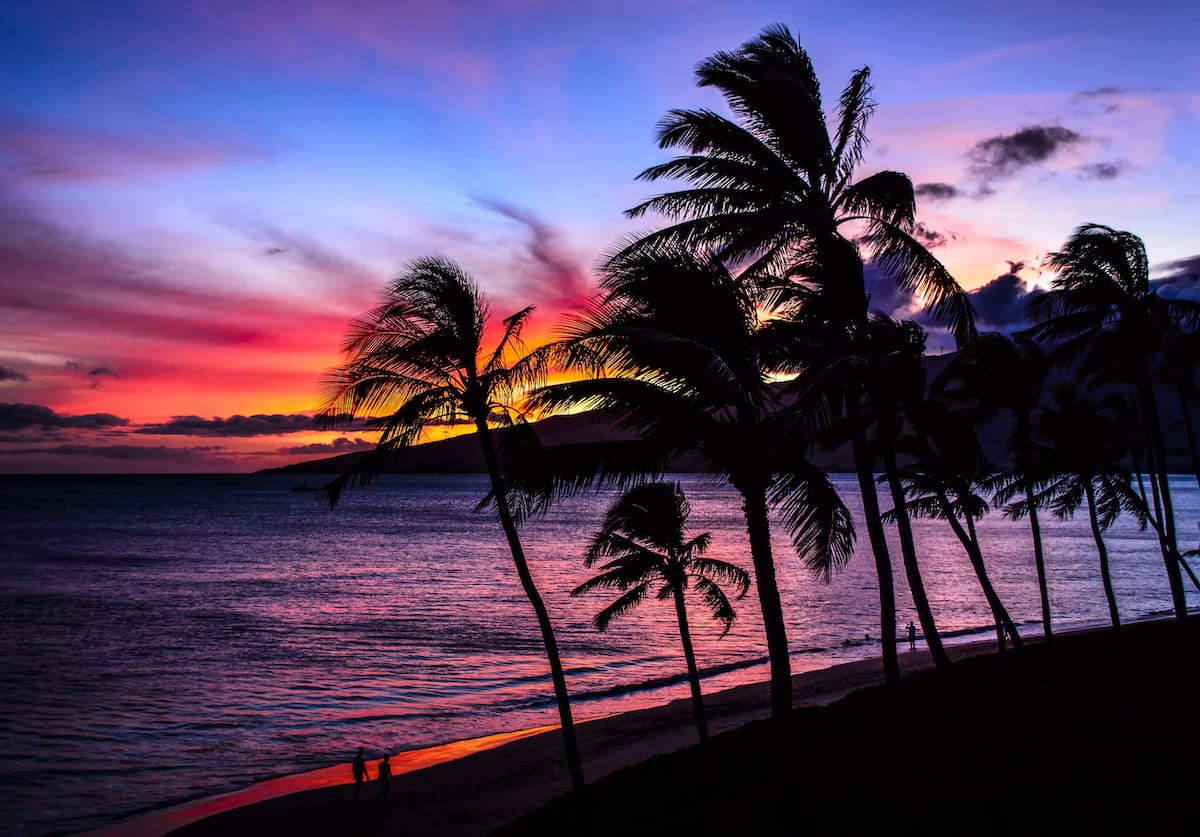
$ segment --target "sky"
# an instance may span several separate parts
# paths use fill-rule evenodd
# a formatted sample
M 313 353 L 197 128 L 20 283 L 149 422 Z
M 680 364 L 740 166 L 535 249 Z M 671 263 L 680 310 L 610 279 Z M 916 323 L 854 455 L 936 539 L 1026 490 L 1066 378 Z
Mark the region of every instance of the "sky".
M 887 168 L 906 172 L 917 186 L 919 231 L 974 300 L 984 329 L 1019 327 L 1023 297 L 1051 279 L 1039 266 L 1081 223 L 1103 223 L 1142 236 L 1164 293 L 1192 294 L 1200 269 L 1200 15 L 1163 2 L 1156 14 L 1124 2 L 885 2 L 574 0 L 287 2 L 44 2 L 0 5 L 0 415 L 0 473 L 242 472 L 369 447 L 370 433 L 316 431 L 311 418 L 323 405 L 322 376 L 336 364 L 348 321 L 370 308 L 395 272 L 414 259 L 437 254 L 455 259 L 481 283 L 500 317 L 532 303 L 538 308 L 527 336 L 534 343 L 552 333 L 560 316 L 591 295 L 597 261 L 619 239 L 654 224 L 622 215 L 654 192 L 636 173 L 671 156 L 654 145 L 654 126 L 670 108 L 723 107 L 718 93 L 695 87 L 694 66 L 717 50 L 734 49 L 773 22 L 789 25 L 813 58 L 829 108 L 855 69 L 870 65 L 876 103 L 862 175 Z M 874 281 L 872 303 L 892 314 L 920 317 L 914 303 Z

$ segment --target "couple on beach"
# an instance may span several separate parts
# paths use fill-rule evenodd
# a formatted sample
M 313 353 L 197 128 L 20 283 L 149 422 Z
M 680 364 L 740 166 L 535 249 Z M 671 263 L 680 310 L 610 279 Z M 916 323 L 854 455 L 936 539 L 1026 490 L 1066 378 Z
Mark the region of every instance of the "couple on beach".
M 354 802 L 359 802 L 363 781 L 369 781 L 370 778 L 364 758 L 364 748 L 360 746 L 352 763 L 352 773 L 354 781 Z M 385 754 L 377 767 L 377 779 L 380 789 L 379 798 L 387 799 L 389 790 L 391 774 L 390 756 Z

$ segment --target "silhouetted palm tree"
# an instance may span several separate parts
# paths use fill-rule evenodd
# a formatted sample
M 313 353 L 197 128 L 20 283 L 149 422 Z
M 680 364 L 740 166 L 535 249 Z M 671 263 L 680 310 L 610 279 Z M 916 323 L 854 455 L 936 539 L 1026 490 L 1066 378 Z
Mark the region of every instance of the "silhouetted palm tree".
M 1046 470 L 1039 480 L 1032 502 L 1025 500 L 1008 504 L 1005 514 L 1018 518 L 1033 506 L 1049 508 L 1060 520 L 1071 516 L 1085 504 L 1098 553 L 1102 581 L 1113 627 L 1120 628 L 1120 616 L 1112 581 L 1107 550 L 1102 534 L 1124 511 L 1134 514 L 1144 527 L 1146 520 L 1146 507 L 1131 486 L 1131 476 L 1121 463 L 1125 455 L 1123 432 L 1113 417 L 1094 400 L 1071 385 L 1059 385 L 1051 389 L 1051 404 L 1039 410 L 1034 418 L 1034 444 L 1039 461 L 1045 464 Z M 1015 480 L 997 493 L 997 502 L 1007 502 L 1022 489 L 1021 482 Z
M 593 618 L 598 630 L 604 631 L 612 620 L 632 610 L 652 592 L 658 600 L 673 599 L 688 673 L 696 724 L 701 743 L 709 739 L 699 675 L 688 621 L 685 594 L 690 589 L 700 596 L 713 618 L 723 623 L 726 634 L 737 615 L 722 584 L 732 585 L 736 599 L 742 597 L 749 589 L 750 577 L 743 569 L 727 562 L 704 557 L 712 538 L 707 532 L 685 540 L 690 507 L 679 484 L 654 482 L 640 485 L 624 493 L 609 507 L 603 526 L 594 536 L 585 555 L 585 566 L 592 567 L 603 560 L 601 573 L 576 587 L 570 594 L 575 597 L 596 589 L 618 589 L 622 594 Z
M 544 409 L 594 409 L 598 417 L 638 434 L 638 441 L 589 446 L 591 464 L 560 479 L 557 490 L 568 491 L 632 470 L 657 474 L 673 456 L 690 451 L 700 455 L 710 470 L 728 481 L 741 495 L 771 669 L 771 707 L 780 748 L 786 746 L 792 692 L 789 650 L 770 535 L 769 507 L 774 504 L 791 534 L 796 551 L 813 571 L 826 578 L 850 555 L 854 536 L 851 518 L 827 477 L 806 460 L 805 424 L 779 406 L 764 363 L 771 331 L 761 326 L 773 314 L 759 311 L 745 279 L 736 279 L 718 258 L 701 256 L 671 247 L 651 248 L 607 266 L 603 280 L 603 297 L 567 322 L 557 356 L 569 365 L 593 372 L 590 378 L 543 387 L 532 394 L 530 404 Z M 572 467 L 561 458 L 552 463 L 565 470 Z
M 1181 331 L 1193 331 L 1200 322 L 1200 304 L 1182 299 L 1163 299 L 1151 288 L 1149 264 L 1143 242 L 1134 234 L 1091 223 L 1078 229 L 1060 252 L 1052 253 L 1045 264 L 1057 273 L 1050 291 L 1030 301 L 1029 310 L 1037 324 L 1026 332 L 1036 339 L 1052 343 L 1051 358 L 1070 362 L 1106 343 L 1111 344 L 1109 358 L 1121 358 L 1135 393 L 1147 440 L 1147 451 L 1159 538 L 1176 616 L 1183 620 L 1187 615 L 1168 474 L 1168 463 L 1160 412 L 1153 384 L 1156 361 L 1165 344 Z
M 913 429 L 902 449 L 912 461 L 901 469 L 901 478 L 908 496 L 910 513 L 914 516 L 944 520 L 948 523 L 968 557 L 993 616 L 1000 653 L 1006 651 L 1006 634 L 1018 649 L 1022 642 L 1015 625 L 992 584 L 986 568 L 975 524 L 990 508 L 978 492 L 990 475 L 991 470 L 968 417 L 950 412 L 944 402 L 934 399 L 909 408 L 908 416 Z
M 324 488 L 333 504 L 347 485 L 367 485 L 386 469 L 388 463 L 418 441 L 427 425 L 466 422 L 475 429 L 493 489 L 492 498 L 524 592 L 534 609 L 550 667 L 572 785 L 577 792 L 583 789 L 583 774 L 559 650 L 547 610 L 532 577 L 506 493 L 502 492 L 503 477 L 492 435 L 492 426 L 512 424 L 514 413 L 508 399 L 541 379 L 539 364 L 529 356 L 513 360 L 521 352 L 520 333 L 533 308 L 526 308 L 502 320 L 503 329 L 493 348 L 483 345 L 489 325 L 489 305 L 473 279 L 451 260 L 426 257 L 409 264 L 389 286 L 380 305 L 352 323 L 344 348 L 345 362 L 327 377 L 328 398 L 322 414 L 330 426 L 342 424 L 357 416 L 369 416 L 382 431 L 378 445 L 351 470 Z
M 933 386 L 942 396 L 971 409 L 975 423 L 985 423 L 1001 410 L 1008 410 L 1013 424 L 1007 436 L 1012 475 L 1021 480 L 1026 499 L 1032 498 L 1037 469 L 1031 450 L 1031 418 L 1039 404 L 1048 369 L 1045 353 L 1031 340 L 992 332 L 982 334 L 960 350 Z M 1047 641 L 1053 641 L 1052 618 L 1040 524 L 1036 507 L 1029 505 L 1028 511 L 1041 606 L 1043 632 Z
M 900 172 L 882 171 L 855 181 L 867 141 L 866 126 L 873 109 L 869 67 L 856 70 L 839 99 L 834 130 L 827 126 L 818 81 L 809 56 L 785 26 L 773 25 L 735 51 L 719 51 L 697 67 L 698 85 L 720 91 L 733 113 L 733 120 L 707 109 L 672 109 L 657 127 L 659 146 L 683 150 L 681 155 L 641 172 L 639 179 L 654 182 L 664 179 L 686 180 L 690 187 L 657 195 L 627 211 L 632 218 L 655 212 L 672 223 L 632 241 L 613 257 L 617 261 L 661 244 L 710 249 L 729 264 L 753 262 L 746 275 L 773 272 L 805 285 L 823 296 L 829 332 L 839 331 L 850 355 L 870 355 L 870 349 L 857 346 L 868 330 L 868 301 L 861 248 L 906 291 L 914 293 L 963 341 L 975 333 L 969 299 L 938 260 L 914 236 L 915 197 L 910 179 Z M 895 653 L 894 601 L 883 600 L 892 590 L 890 560 L 873 481 L 875 457 L 868 449 L 862 414 L 874 412 L 861 393 L 845 397 L 850 423 L 860 428 L 853 438 L 857 475 L 880 586 L 885 675 L 894 687 L 900 671 Z

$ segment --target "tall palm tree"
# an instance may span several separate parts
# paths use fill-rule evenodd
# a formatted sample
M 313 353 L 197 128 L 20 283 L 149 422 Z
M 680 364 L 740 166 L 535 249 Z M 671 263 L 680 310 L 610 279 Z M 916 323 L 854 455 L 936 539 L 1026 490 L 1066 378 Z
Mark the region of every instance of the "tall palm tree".
M 588 568 L 603 560 L 602 572 L 572 589 L 572 597 L 598 589 L 618 589 L 622 594 L 593 618 L 596 629 L 604 631 L 612 620 L 632 610 L 653 591 L 657 600 L 673 600 L 686 663 L 696 724 L 701 743 L 708 740 L 708 732 L 698 669 L 688 621 L 685 595 L 689 588 L 698 593 L 713 618 L 723 623 L 726 634 L 737 615 L 722 584 L 732 585 L 735 597 L 740 599 L 749 589 L 750 577 L 742 568 L 724 561 L 704 557 L 712 539 L 709 532 L 685 539 L 690 507 L 679 483 L 650 482 L 634 487 L 619 497 L 608 509 L 603 525 L 593 538 L 584 557 Z
M 1031 500 L 1012 501 L 1006 508 L 1006 516 L 1019 517 L 1034 506 L 1049 508 L 1059 520 L 1069 517 L 1086 504 L 1091 529 L 1098 555 L 1102 582 L 1113 627 L 1120 628 L 1120 615 L 1112 580 L 1108 554 L 1102 534 L 1124 511 L 1133 513 L 1144 527 L 1147 513 L 1145 505 L 1131 486 L 1132 477 L 1121 463 L 1125 455 L 1123 433 L 1117 422 L 1097 401 L 1071 385 L 1060 385 L 1051 389 L 1051 404 L 1037 412 L 1034 419 L 1034 445 L 1046 469 Z M 1014 480 L 997 493 L 997 502 L 1009 502 L 1022 488 L 1021 481 Z
M 324 488 L 332 504 L 348 485 L 367 485 L 419 438 L 427 425 L 466 422 L 475 429 L 493 490 L 491 497 L 524 592 L 534 610 L 549 663 L 572 787 L 581 793 L 584 781 L 563 668 L 549 614 L 532 577 L 507 495 L 501 490 L 503 478 L 491 427 L 513 423 L 515 413 L 509 402 L 513 395 L 541 380 L 540 368 L 533 355 L 513 359 L 522 352 L 520 334 L 533 308 L 525 308 L 504 319 L 498 341 L 491 347 L 484 346 L 491 309 L 475 281 L 451 260 L 435 257 L 412 261 L 391 283 L 378 306 L 352 323 L 343 348 L 345 362 L 327 376 L 328 397 L 322 414 L 328 426 L 342 425 L 357 416 L 371 416 L 382 431 L 377 445 L 360 463 Z
M 597 477 L 606 478 L 631 470 L 659 472 L 673 455 L 693 452 L 741 494 L 758 599 L 770 658 L 772 719 L 776 727 L 777 755 L 786 747 L 792 696 L 789 649 L 770 535 L 769 507 L 775 505 L 791 534 L 795 549 L 813 572 L 826 578 L 851 554 L 854 532 L 850 516 L 829 480 L 806 459 L 805 423 L 778 405 L 765 360 L 772 331 L 762 326 L 774 313 L 759 310 L 745 278 L 735 278 L 720 259 L 664 245 L 607 265 L 602 282 L 603 295 L 585 311 L 569 319 L 557 351 L 558 360 L 593 373 L 584 379 L 546 386 L 531 394 L 530 405 L 546 409 L 591 409 L 601 418 L 639 434 L 636 442 L 593 446 L 601 451 L 588 468 L 560 479 L 557 490 L 577 490 Z M 616 459 L 603 461 L 609 451 Z
M 1111 343 L 1116 350 L 1108 355 L 1124 358 L 1143 424 L 1159 540 L 1177 619 L 1186 619 L 1186 604 L 1168 475 L 1169 468 L 1160 411 L 1153 384 L 1157 359 L 1165 344 L 1181 331 L 1194 331 L 1200 323 L 1200 303 L 1159 297 L 1150 284 L 1149 263 L 1143 242 L 1135 234 L 1096 224 L 1080 226 L 1060 251 L 1049 255 L 1046 265 L 1057 273 L 1050 291 L 1030 301 L 1029 310 L 1036 324 L 1026 332 L 1037 340 L 1052 343 L 1051 358 L 1071 362 L 1100 344 Z
M 1026 338 L 1011 338 L 1004 334 L 991 332 L 982 334 L 961 349 L 932 386 L 941 397 L 973 412 L 975 423 L 985 422 L 1004 409 L 1011 415 L 1011 428 L 1008 434 L 1008 452 L 1013 474 L 1020 480 L 1027 500 L 1032 498 L 1037 467 L 1031 452 L 1031 419 L 1040 402 L 1048 370 L 1045 354 L 1037 344 Z M 1027 504 L 1041 607 L 1044 638 L 1049 642 L 1053 641 L 1052 617 L 1040 522 L 1035 505 Z
M 772 25 L 734 51 L 720 51 L 697 66 L 697 84 L 720 91 L 733 114 L 732 120 L 709 109 L 672 109 L 657 126 L 659 147 L 680 149 L 683 153 L 638 175 L 643 181 L 684 180 L 689 186 L 654 196 L 626 212 L 634 218 L 652 214 L 666 218 L 669 225 L 631 241 L 613 257 L 617 261 L 664 244 L 711 249 L 728 264 L 750 263 L 749 276 L 769 270 L 822 293 L 830 332 L 839 331 L 850 355 L 870 353 L 858 346 L 868 330 L 868 297 L 864 276 L 863 252 L 886 270 L 904 290 L 918 295 L 936 318 L 950 326 L 960 341 L 974 334 L 973 314 L 967 297 L 941 263 L 914 237 L 915 197 L 910 179 L 900 172 L 883 171 L 855 180 L 867 142 L 867 126 L 873 107 L 869 67 L 856 70 L 838 101 L 834 130 L 827 126 L 818 80 L 808 54 L 784 25 Z M 860 419 L 873 411 L 864 392 L 846 397 L 850 421 L 861 428 L 853 438 L 857 474 L 880 585 L 885 674 L 890 684 L 898 684 L 899 670 L 895 650 L 894 602 L 882 601 L 893 589 L 887 543 L 879 513 L 873 473 L 876 461 Z

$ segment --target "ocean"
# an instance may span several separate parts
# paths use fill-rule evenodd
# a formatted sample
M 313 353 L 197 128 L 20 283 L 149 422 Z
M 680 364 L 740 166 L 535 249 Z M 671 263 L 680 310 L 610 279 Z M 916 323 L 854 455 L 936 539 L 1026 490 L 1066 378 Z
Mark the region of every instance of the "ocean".
M 473 511 L 487 489 L 480 475 L 395 475 L 350 494 L 332 511 L 294 475 L 218 476 L 9 476 L 0 492 L 0 832 L 42 836 L 95 828 L 150 810 L 349 760 L 359 745 L 378 755 L 557 721 L 537 627 L 492 513 Z M 589 620 L 609 600 L 602 594 L 572 599 L 567 593 L 588 576 L 581 553 L 612 497 L 606 494 L 575 498 L 522 527 L 527 553 L 556 627 L 577 719 L 659 704 L 688 696 L 673 607 L 651 600 L 600 634 Z M 834 477 L 859 524 L 859 548 L 829 585 L 811 578 L 778 526 L 774 538 L 794 670 L 804 671 L 877 655 L 877 588 L 853 476 Z M 950 643 L 992 636 L 989 612 L 964 554 L 944 522 L 916 521 L 920 558 L 936 617 Z M 1086 515 L 1043 524 L 1056 625 L 1105 624 L 1107 613 Z M 695 606 L 692 627 L 706 692 L 766 678 L 763 636 L 752 591 L 727 636 Z M 1040 613 L 1028 526 L 991 513 L 979 526 L 991 579 L 1023 634 L 1040 635 Z M 1125 618 L 1163 615 L 1170 606 L 1164 570 L 1152 535 L 1123 518 L 1107 535 L 1118 598 Z M 711 555 L 750 567 L 739 499 L 731 489 L 701 475 L 679 476 L 692 505 L 692 532 L 712 532 Z M 1172 479 L 1183 549 L 1195 546 L 1200 495 L 1191 476 Z M 916 619 L 895 550 L 899 624 Z M 1200 596 L 1189 586 L 1189 605 L 1200 606 Z

